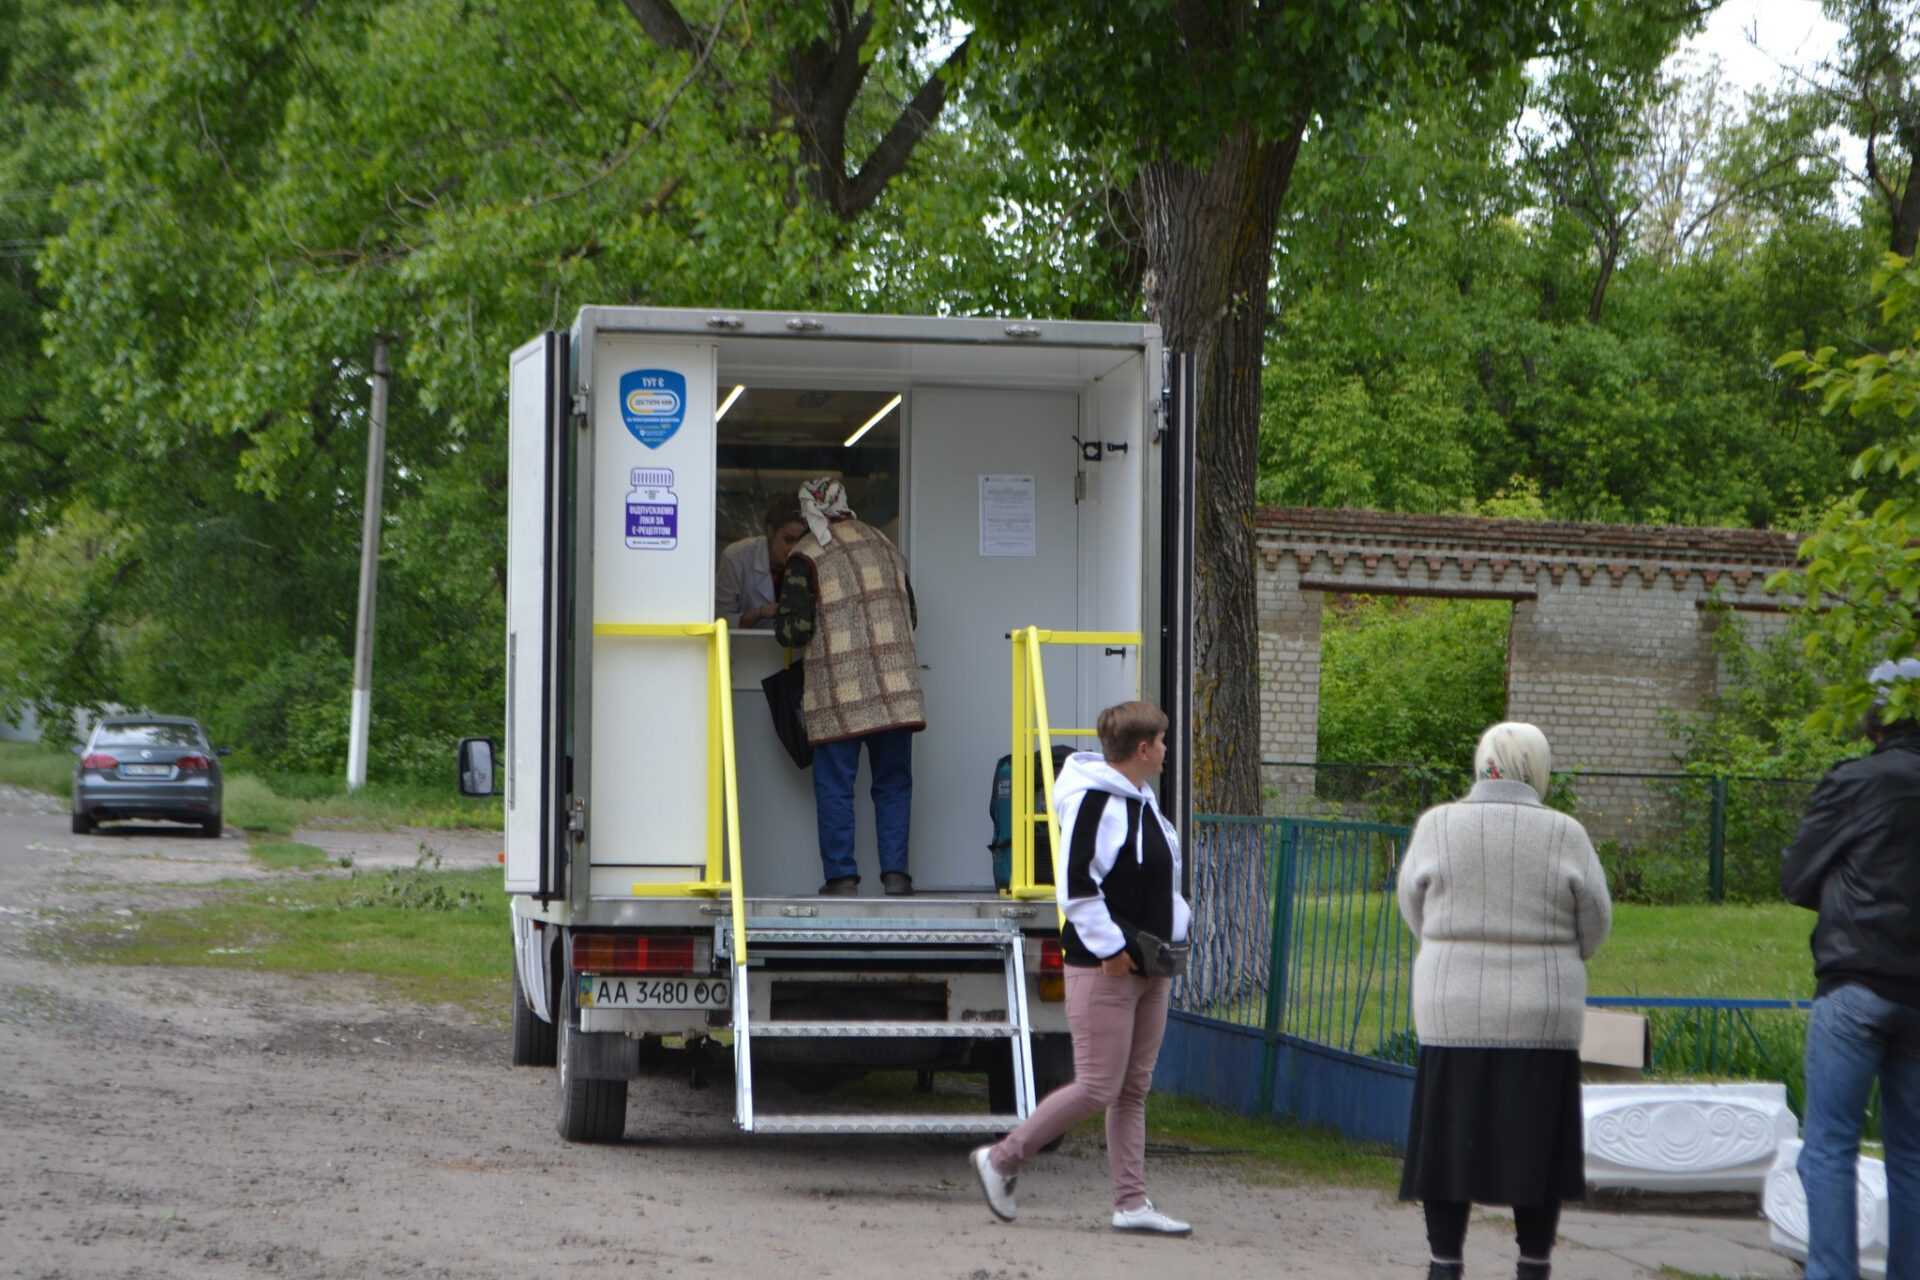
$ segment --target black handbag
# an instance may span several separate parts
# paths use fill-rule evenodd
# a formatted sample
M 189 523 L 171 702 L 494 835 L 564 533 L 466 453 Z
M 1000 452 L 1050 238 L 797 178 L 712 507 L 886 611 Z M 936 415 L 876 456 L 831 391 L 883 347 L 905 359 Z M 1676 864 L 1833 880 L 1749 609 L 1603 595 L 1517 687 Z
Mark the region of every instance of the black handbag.
M 810 767 L 813 750 L 806 731 L 803 712 L 804 678 L 804 659 L 798 659 L 763 678 L 762 683 L 776 735 L 796 765 L 803 769 Z

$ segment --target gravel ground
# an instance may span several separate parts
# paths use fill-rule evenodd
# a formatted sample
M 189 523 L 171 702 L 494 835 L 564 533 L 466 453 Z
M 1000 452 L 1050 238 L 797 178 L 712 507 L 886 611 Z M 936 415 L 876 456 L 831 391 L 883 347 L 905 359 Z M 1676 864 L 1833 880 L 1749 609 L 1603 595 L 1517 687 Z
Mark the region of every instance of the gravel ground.
M 1098 1141 L 1075 1138 L 1022 1176 L 1020 1221 L 1005 1227 L 987 1215 L 958 1139 L 765 1139 L 734 1131 L 729 1081 L 704 1090 L 671 1069 L 634 1083 L 625 1140 L 604 1146 L 570 1146 L 553 1135 L 554 1073 L 507 1066 L 506 1032 L 457 1009 L 400 1004 L 369 981 L 202 970 L 67 965 L 48 958 L 35 936 L 78 914 L 132 914 L 223 878 L 264 878 L 235 832 L 215 842 L 161 826 L 71 836 L 61 800 L 0 786 L 0 1163 L 0 1275 L 24 1277 L 516 1277 L 578 1265 L 676 1277 L 771 1275 L 1020 1280 L 1169 1272 L 1225 1280 L 1282 1275 L 1346 1280 L 1423 1275 L 1425 1253 L 1418 1212 L 1374 1192 L 1248 1185 L 1215 1158 L 1160 1152 L 1149 1157 L 1156 1200 L 1197 1224 L 1189 1242 L 1121 1238 L 1106 1228 L 1104 1154 Z M 1763 1251 L 1764 1225 L 1753 1219 L 1569 1213 L 1555 1273 L 1598 1280 L 1655 1277 L 1662 1263 L 1699 1274 L 1792 1276 L 1792 1266 Z M 411 865 L 423 840 L 450 866 L 494 865 L 499 834 L 325 830 L 295 835 L 365 868 Z M 1488 1217 L 1469 1239 L 1470 1274 L 1510 1274 L 1511 1228 Z

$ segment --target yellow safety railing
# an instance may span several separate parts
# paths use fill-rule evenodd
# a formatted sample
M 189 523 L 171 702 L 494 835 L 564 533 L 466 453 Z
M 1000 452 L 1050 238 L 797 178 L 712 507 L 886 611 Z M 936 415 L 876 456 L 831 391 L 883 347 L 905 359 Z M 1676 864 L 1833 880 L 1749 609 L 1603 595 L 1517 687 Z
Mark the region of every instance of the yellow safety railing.
M 711 622 L 678 624 L 595 623 L 594 636 L 649 639 L 708 637 L 708 838 L 704 879 L 699 881 L 672 883 L 634 883 L 632 893 L 637 896 L 716 896 L 724 890 L 730 894 L 736 964 L 745 964 L 747 941 L 740 853 L 738 796 L 728 627 L 724 619 Z
M 1047 824 L 1050 846 L 1055 856 L 1055 882 L 1059 879 L 1061 842 L 1052 803 L 1055 781 L 1052 758 L 1053 737 L 1095 738 L 1094 728 L 1050 728 L 1040 647 L 1047 644 L 1128 647 L 1135 651 L 1135 695 L 1140 692 L 1139 652 L 1142 640 L 1140 632 L 1047 630 L 1031 626 L 1011 632 L 1012 840 L 1009 895 L 1021 899 L 1053 898 L 1056 886 L 1035 884 L 1035 828 L 1040 821 Z M 1033 769 L 1036 750 L 1039 756 L 1047 801 L 1044 814 L 1035 814 Z

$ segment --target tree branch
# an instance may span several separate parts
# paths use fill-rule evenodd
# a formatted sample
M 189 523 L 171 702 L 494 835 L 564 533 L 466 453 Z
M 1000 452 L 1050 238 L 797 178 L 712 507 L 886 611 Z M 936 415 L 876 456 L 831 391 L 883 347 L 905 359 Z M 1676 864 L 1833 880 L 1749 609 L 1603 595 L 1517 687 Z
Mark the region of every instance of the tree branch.
M 704 46 L 699 49 L 693 65 L 672 92 L 644 133 L 598 172 L 578 185 L 566 191 L 536 198 L 530 202 L 529 207 L 537 207 L 576 197 L 596 186 L 628 163 L 641 147 L 657 134 L 685 91 L 706 67 L 736 0 L 727 0 L 727 4 L 719 15 Z M 651 7 L 653 0 L 627 0 L 629 8 L 638 14 L 637 6 Z
M 692 54 L 698 50 L 699 45 L 692 30 L 670 0 L 623 0 L 627 9 L 654 42 L 667 49 Z
M 914 149 L 933 125 L 944 107 L 949 92 L 948 72 L 958 75 L 963 73 L 972 38 L 970 34 L 928 78 L 906 106 L 850 184 L 840 216 L 849 218 L 863 211 L 876 201 L 888 182 L 905 168 Z

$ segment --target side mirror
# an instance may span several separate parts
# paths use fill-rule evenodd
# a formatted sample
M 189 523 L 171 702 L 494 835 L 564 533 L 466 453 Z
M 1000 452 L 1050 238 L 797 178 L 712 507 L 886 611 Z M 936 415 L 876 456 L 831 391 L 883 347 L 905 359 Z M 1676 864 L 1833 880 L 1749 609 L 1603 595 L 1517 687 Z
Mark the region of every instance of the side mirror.
M 492 740 L 484 738 L 466 738 L 459 741 L 457 768 L 460 794 L 468 796 L 487 796 L 501 794 L 495 783 L 495 767 L 496 749 Z

